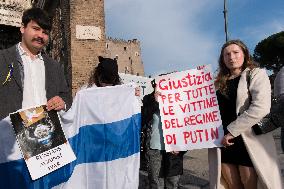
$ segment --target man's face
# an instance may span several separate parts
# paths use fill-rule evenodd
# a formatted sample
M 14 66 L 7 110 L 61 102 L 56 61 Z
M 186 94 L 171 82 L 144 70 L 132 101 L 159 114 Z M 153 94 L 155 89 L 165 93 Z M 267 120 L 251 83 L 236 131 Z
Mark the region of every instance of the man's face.
M 22 44 L 24 48 L 29 51 L 33 54 L 37 54 L 48 44 L 49 36 L 49 31 L 47 30 L 42 29 L 36 22 L 32 21 L 30 21 L 25 28 L 23 25 L 20 29 L 20 30 L 22 34 Z

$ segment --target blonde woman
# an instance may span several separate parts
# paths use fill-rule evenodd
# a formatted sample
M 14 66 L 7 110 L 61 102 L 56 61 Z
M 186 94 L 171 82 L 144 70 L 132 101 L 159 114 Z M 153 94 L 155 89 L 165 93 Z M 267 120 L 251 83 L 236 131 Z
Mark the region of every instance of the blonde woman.
M 217 94 L 224 131 L 224 137 L 222 141 L 223 148 L 209 149 L 210 188 L 246 189 L 282 189 L 281 179 L 274 140 L 271 133 L 260 135 L 255 135 L 251 127 L 261 120 L 265 115 L 269 113 L 271 104 L 271 88 L 268 76 L 264 70 L 256 67 L 253 63 L 247 47 L 241 40 L 231 40 L 224 44 L 221 50 L 219 61 L 219 72 L 215 82 L 217 90 Z

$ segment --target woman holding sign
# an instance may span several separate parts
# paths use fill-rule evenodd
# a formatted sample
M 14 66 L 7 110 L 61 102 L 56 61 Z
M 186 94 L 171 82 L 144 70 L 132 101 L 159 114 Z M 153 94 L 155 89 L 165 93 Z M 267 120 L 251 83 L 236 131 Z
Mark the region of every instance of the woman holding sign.
M 220 149 L 209 149 L 210 188 L 248 189 L 267 188 L 282 188 L 280 172 L 277 160 L 277 155 L 274 140 L 271 133 L 260 135 L 255 135 L 251 127 L 260 121 L 265 115 L 269 113 L 271 104 L 271 88 L 268 76 L 264 70 L 256 67 L 252 60 L 247 47 L 241 40 L 231 40 L 224 44 L 221 50 L 219 61 L 219 72 L 215 82 L 217 90 L 217 94 L 224 131 L 224 137 L 222 141 L 224 147 Z

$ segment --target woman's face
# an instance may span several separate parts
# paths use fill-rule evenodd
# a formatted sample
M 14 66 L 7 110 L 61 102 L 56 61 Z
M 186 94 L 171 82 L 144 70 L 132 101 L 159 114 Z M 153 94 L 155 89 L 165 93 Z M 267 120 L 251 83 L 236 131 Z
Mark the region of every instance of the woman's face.
M 231 73 L 237 71 L 241 71 L 242 66 L 244 62 L 244 53 L 242 49 L 242 48 L 235 44 L 232 44 L 228 46 L 223 50 L 223 59 L 226 66 L 230 71 Z

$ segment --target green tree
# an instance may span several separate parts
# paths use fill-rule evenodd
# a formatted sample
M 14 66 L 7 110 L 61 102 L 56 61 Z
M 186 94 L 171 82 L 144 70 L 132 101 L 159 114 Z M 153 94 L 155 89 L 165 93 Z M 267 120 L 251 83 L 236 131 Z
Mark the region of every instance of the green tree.
M 261 68 L 262 66 L 268 70 L 272 70 L 274 74 L 278 72 L 283 65 L 284 67 L 284 31 L 280 32 L 272 35 L 258 43 L 255 48 L 253 56 L 255 61 L 259 63 Z

